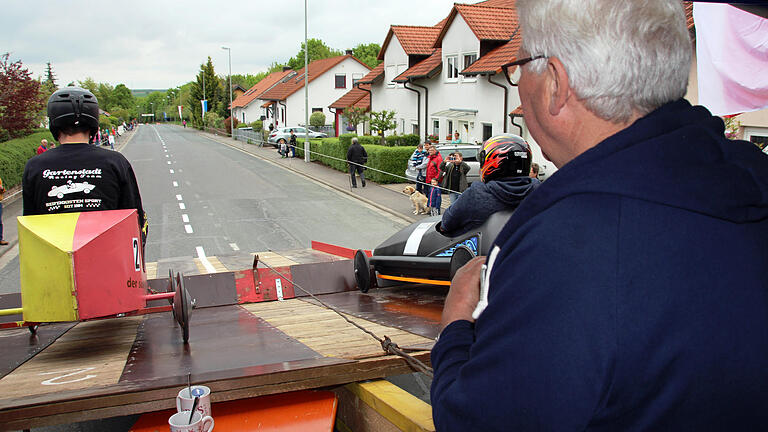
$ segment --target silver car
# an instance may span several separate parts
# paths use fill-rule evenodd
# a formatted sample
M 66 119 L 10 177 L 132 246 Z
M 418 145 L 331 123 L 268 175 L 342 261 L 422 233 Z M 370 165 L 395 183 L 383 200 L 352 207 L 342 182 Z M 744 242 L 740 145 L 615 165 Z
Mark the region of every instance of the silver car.
M 461 153 L 464 161 L 469 165 L 470 169 L 467 175 L 467 181 L 469 185 L 474 181 L 480 181 L 480 164 L 478 160 L 478 154 L 482 147 L 480 145 L 466 144 L 440 144 L 435 146 L 445 162 L 449 161 L 448 160 L 449 155 L 457 151 Z M 405 175 L 408 180 L 414 182 L 416 181 L 417 171 L 409 165 L 405 171 Z
M 297 126 L 295 127 L 283 127 L 275 129 L 271 132 L 268 138 L 268 142 L 272 144 L 276 147 L 284 142 L 287 143 L 290 141 L 290 133 L 292 129 L 298 139 L 306 136 L 306 128 Z M 310 139 L 319 138 L 328 138 L 327 134 L 319 132 L 315 132 L 310 130 L 309 135 Z

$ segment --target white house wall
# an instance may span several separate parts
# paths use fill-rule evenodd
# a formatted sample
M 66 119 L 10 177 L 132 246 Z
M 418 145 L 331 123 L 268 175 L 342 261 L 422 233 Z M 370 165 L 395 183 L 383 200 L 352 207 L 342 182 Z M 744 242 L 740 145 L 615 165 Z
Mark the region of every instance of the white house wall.
M 429 88 L 429 123 L 427 133 L 433 134 L 433 120 L 437 119 L 440 123 L 439 130 L 440 141 L 445 141 L 448 134 L 448 118 L 442 117 L 436 118 L 431 114 L 450 109 L 460 109 L 477 110 L 477 115 L 466 123 L 467 128 L 460 128 L 462 142 L 482 142 L 483 124 L 489 124 L 492 128 L 492 135 L 503 133 L 505 115 L 520 105 L 517 90 L 510 87 L 500 73 L 491 78 L 496 83 L 504 85 L 508 90 L 508 102 L 505 110 L 504 105 L 504 92 L 502 88 L 489 83 L 487 77 L 466 77 L 460 76 L 456 79 L 447 78 L 448 68 L 446 64 L 447 57 L 456 56 L 459 61 L 459 71 L 464 69 L 463 59 L 465 54 L 479 54 L 480 42 L 461 16 L 457 15 L 446 32 L 442 41 L 443 68 L 439 75 L 423 83 Z M 508 122 L 507 132 L 517 133 L 517 129 Z M 459 125 L 459 120 L 453 119 L 453 132 Z
M 368 73 L 368 69 L 356 60 L 348 58 L 327 71 L 322 75 L 309 83 L 309 112 L 311 116 L 313 108 L 320 108 L 326 118 L 326 125 L 334 121 L 334 115 L 327 107 L 352 89 L 352 83 L 353 75 L 361 77 Z M 285 102 L 287 110 L 286 115 L 286 126 L 293 126 L 305 123 L 305 102 L 304 87 L 287 97 Z M 335 88 L 335 74 L 346 74 L 346 88 Z
M 373 88 L 372 111 L 392 110 L 396 113 L 395 118 L 397 125 L 395 131 L 399 134 L 409 134 L 413 132 L 413 125 L 417 123 L 417 97 L 415 93 L 407 89 L 401 84 L 395 84 L 390 82 L 408 68 L 408 57 L 397 38 L 394 34 L 387 47 L 384 57 L 384 78 L 382 83 L 376 84 Z M 388 131 L 388 135 L 394 132 Z

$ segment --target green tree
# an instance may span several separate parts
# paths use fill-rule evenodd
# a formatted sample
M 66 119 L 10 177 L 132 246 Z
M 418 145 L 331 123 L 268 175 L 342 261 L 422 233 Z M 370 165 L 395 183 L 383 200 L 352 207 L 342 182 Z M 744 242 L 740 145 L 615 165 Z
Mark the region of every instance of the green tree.
M 99 106 L 103 109 L 107 110 L 113 107 L 114 104 L 113 99 L 113 92 L 114 88 L 108 83 L 99 83 L 97 88 L 95 94 L 99 102 Z
M 43 105 L 40 99 L 40 82 L 32 77 L 28 69 L 24 68 L 20 60 L 13 62 L 9 61 L 9 53 L 0 55 L 0 141 L 10 138 L 21 136 L 29 133 L 39 119 L 39 114 L 42 110 Z
M 324 113 L 320 112 L 315 112 L 311 114 L 309 121 L 310 125 L 314 127 L 320 127 L 325 126 L 326 117 Z
M 377 132 L 381 139 L 382 146 L 385 142 L 384 133 L 389 130 L 393 129 L 398 125 L 394 119 L 396 114 L 395 111 L 385 110 L 377 112 L 373 110 L 370 114 L 370 125 L 372 131 Z
M 379 65 L 381 61 L 377 59 L 378 54 L 381 49 L 380 45 L 376 43 L 372 43 L 368 44 L 359 44 L 354 48 L 352 50 L 355 57 L 372 68 L 374 68 Z
M 368 114 L 364 108 L 353 107 L 349 107 L 344 109 L 342 115 L 347 121 L 351 125 L 356 129 L 358 125 L 365 122 L 368 118 Z
M 83 88 L 87 90 L 88 90 L 96 96 L 98 85 L 91 77 L 87 77 L 83 80 L 78 82 L 79 87 Z
M 216 76 L 211 58 L 209 56 L 206 63 L 201 64 L 199 72 L 192 84 L 189 97 L 186 102 L 189 105 L 193 124 L 198 126 L 202 126 L 202 107 L 201 100 L 208 100 L 208 112 L 212 111 L 216 111 L 215 103 L 219 100 L 221 91 L 219 78 Z
M 116 86 L 112 92 L 111 97 L 111 104 L 110 109 L 113 110 L 118 107 L 125 109 L 129 109 L 133 107 L 135 103 L 135 99 L 131 92 L 125 85 L 121 83 Z
M 312 38 L 307 41 L 308 62 L 342 55 L 342 52 L 331 48 L 326 45 L 319 39 Z M 304 49 L 305 51 L 304 43 L 302 43 L 301 48 L 298 54 L 287 62 L 288 66 L 295 70 L 301 69 L 304 65 Z

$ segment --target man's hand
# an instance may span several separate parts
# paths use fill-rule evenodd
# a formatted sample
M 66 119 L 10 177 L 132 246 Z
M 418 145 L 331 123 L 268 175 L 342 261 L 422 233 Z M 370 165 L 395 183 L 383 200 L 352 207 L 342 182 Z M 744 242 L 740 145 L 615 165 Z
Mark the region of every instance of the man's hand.
M 454 321 L 463 320 L 474 322 L 472 315 L 479 301 L 480 282 L 482 266 L 485 262 L 487 257 L 483 256 L 477 256 L 459 269 L 452 280 L 450 289 L 445 302 L 441 320 L 441 330 Z

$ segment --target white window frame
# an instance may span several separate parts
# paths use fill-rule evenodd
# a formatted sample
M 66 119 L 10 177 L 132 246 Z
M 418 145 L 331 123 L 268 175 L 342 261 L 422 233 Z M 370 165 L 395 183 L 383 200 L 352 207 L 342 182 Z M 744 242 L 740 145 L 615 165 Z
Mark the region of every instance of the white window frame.
M 463 66 L 461 70 L 465 70 L 467 68 L 472 64 L 478 60 L 478 56 L 476 52 L 470 52 L 468 53 L 463 53 L 461 57 Z M 468 82 L 477 82 L 477 76 L 463 76 L 461 81 Z M 467 64 L 467 56 L 474 56 L 474 62 Z
M 396 84 L 391 80 L 393 79 L 397 76 L 396 72 L 397 70 L 397 66 L 396 64 L 392 64 L 390 65 L 386 65 L 385 67 L 385 71 L 386 87 L 389 88 L 396 88 Z
M 445 79 L 446 82 L 458 82 L 458 73 L 459 71 L 458 66 L 458 62 L 459 56 L 455 54 L 453 55 L 447 55 L 445 58 L 445 68 L 446 72 Z
M 432 135 L 434 135 L 438 136 L 438 140 L 440 136 L 440 120 L 437 118 L 432 118 Z

